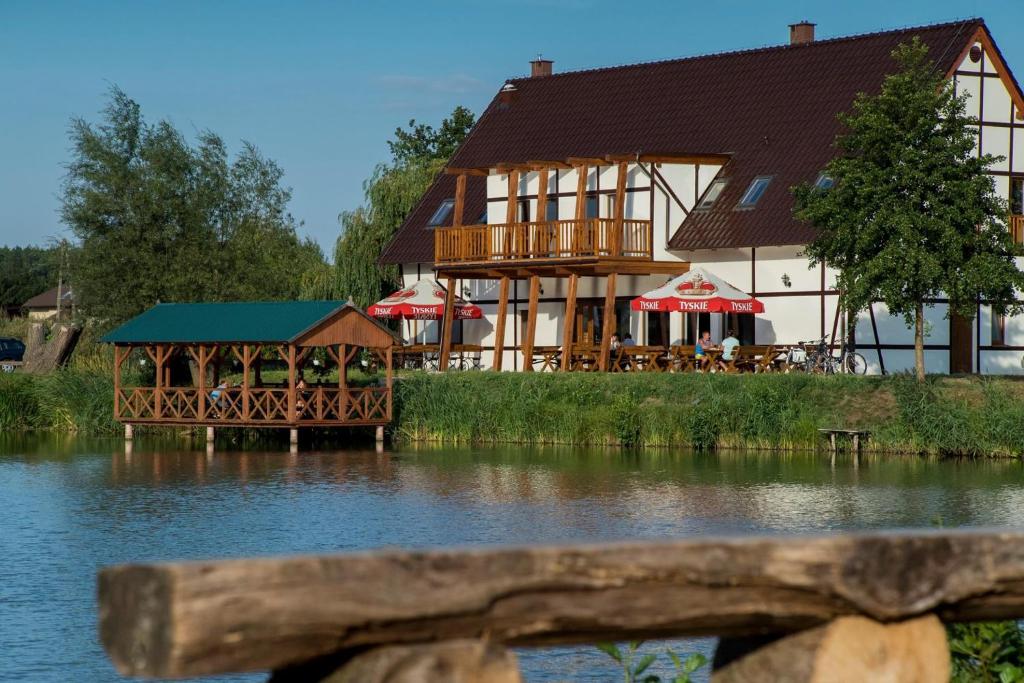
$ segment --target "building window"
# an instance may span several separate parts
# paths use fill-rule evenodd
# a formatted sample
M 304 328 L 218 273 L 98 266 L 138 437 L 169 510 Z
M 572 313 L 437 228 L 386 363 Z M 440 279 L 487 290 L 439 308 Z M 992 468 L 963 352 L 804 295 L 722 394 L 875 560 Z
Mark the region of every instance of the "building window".
M 1001 346 L 1005 345 L 1005 316 L 992 310 L 991 317 L 991 346 Z
M 753 208 L 761 197 L 762 197 L 771 181 L 771 176 L 759 176 L 753 180 L 736 207 L 741 208 Z
M 727 183 L 727 179 L 717 179 L 711 183 L 697 207 L 697 209 L 710 209 L 721 194 Z
M 547 201 L 545 220 L 550 221 L 558 221 L 558 198 L 549 198 Z
M 439 227 L 448 223 L 453 212 L 454 206 L 454 199 L 445 199 L 440 204 L 427 223 L 427 227 Z
M 609 218 L 613 218 L 616 214 L 616 210 L 615 206 L 616 202 L 616 196 L 611 194 L 606 196 L 606 216 Z
M 823 191 L 831 189 L 834 185 L 834 179 L 824 173 L 820 173 L 814 184 L 815 188 Z
M 1010 210 L 1012 215 L 1024 215 L 1024 177 L 1012 177 L 1011 182 Z
M 477 223 L 480 224 L 487 224 L 488 220 L 488 212 L 486 207 L 479 217 Z
M 526 199 L 517 200 L 517 222 L 524 223 L 530 222 L 530 200 Z
M 597 195 L 587 195 L 585 207 L 585 218 L 599 218 L 599 203 Z

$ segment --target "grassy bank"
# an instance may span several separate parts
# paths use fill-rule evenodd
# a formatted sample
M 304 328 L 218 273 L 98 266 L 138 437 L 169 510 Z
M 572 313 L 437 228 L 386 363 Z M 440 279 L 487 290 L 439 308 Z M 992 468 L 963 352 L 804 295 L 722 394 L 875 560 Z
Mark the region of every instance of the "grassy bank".
M 922 387 L 907 377 L 821 377 L 798 374 L 746 376 L 680 374 L 648 375 L 451 373 L 444 375 L 411 375 L 398 383 L 396 433 L 401 439 L 471 443 L 521 442 L 590 445 L 677 446 L 701 449 L 740 447 L 783 449 L 810 448 L 819 442 L 819 427 L 855 427 L 872 431 L 868 449 L 890 452 L 1017 456 L 1024 452 L 1024 383 L 1005 378 L 932 378 Z
M 398 440 L 488 444 L 503 443 L 648 446 L 652 447 L 802 449 L 819 444 L 819 427 L 855 427 L 872 431 L 867 448 L 880 452 L 1013 456 L 1024 455 L 1024 382 L 1006 378 L 931 378 L 923 387 L 906 377 L 824 377 L 800 375 L 739 376 L 680 374 L 655 375 L 541 374 L 470 372 L 439 375 L 412 373 L 396 382 L 394 435 Z M 119 432 L 112 415 L 113 392 L 109 362 L 98 356 L 47 376 L 0 375 L 0 429 L 72 431 L 98 434 Z

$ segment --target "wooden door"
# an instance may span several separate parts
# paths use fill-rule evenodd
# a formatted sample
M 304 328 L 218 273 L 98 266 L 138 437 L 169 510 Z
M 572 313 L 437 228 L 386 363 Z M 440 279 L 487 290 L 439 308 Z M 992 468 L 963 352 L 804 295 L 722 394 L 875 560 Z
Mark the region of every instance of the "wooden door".
M 971 320 L 956 314 L 952 314 L 949 319 L 950 327 L 950 373 L 973 373 L 973 340 Z

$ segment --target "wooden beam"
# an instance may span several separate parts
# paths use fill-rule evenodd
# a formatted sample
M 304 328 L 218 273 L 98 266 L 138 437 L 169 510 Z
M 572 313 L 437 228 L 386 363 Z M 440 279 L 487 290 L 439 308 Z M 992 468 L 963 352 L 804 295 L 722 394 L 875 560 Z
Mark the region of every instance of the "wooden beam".
M 561 368 L 562 372 L 571 370 L 571 366 L 572 344 L 573 340 L 576 311 L 576 304 L 579 276 L 572 273 L 569 277 L 565 311 L 565 318 L 563 330 Z
M 624 161 L 618 163 L 617 179 L 615 199 L 615 212 L 613 226 L 613 232 L 609 241 L 609 248 L 613 257 L 621 256 L 625 207 L 626 186 L 628 177 L 628 163 Z
M 523 360 L 523 370 L 529 372 L 533 372 L 532 358 L 536 333 L 537 317 L 537 311 L 539 302 L 540 282 L 540 277 L 533 275 L 529 281 L 529 300 L 527 316 L 527 325 L 522 346 Z
M 518 170 L 512 170 L 508 172 L 508 181 L 506 215 L 506 224 L 512 224 L 517 222 L 517 206 L 519 183 L 519 179 L 520 175 Z
M 124 359 L 131 353 L 131 347 L 122 347 L 119 345 L 114 345 L 114 365 L 113 372 L 114 394 L 114 418 L 118 419 L 121 413 L 120 408 L 121 372 Z
M 607 277 L 605 301 L 604 300 L 602 335 L 599 359 L 599 371 L 607 371 L 609 368 L 611 336 L 616 332 L 615 308 L 614 310 L 617 273 L 610 273 Z
M 462 175 L 484 177 L 489 176 L 489 169 L 468 168 L 446 167 L 444 170 L 445 174 L 452 175 Z
M 439 361 L 439 372 L 446 372 L 448 368 L 451 349 L 451 342 L 455 312 L 455 297 L 456 279 L 451 277 L 446 280 L 446 291 L 445 304 L 442 322 Z
M 582 223 L 586 218 L 586 199 L 587 183 L 589 172 L 589 166 L 585 164 L 577 166 L 577 183 L 575 203 L 575 218 L 577 222 L 572 231 L 571 244 L 571 253 L 577 253 L 580 248 L 580 243 L 586 230 Z
M 605 158 L 608 162 L 653 163 L 685 164 L 692 165 L 706 164 L 711 165 L 723 165 L 730 159 L 730 155 L 726 154 L 608 154 Z
M 251 386 L 250 373 L 253 355 L 251 346 L 247 343 L 243 345 L 242 362 L 242 369 L 243 373 L 242 384 L 242 415 L 244 420 L 250 419 L 251 405 Z
M 452 227 L 458 227 L 462 225 L 464 212 L 467 177 L 465 173 L 457 176 L 455 202 L 453 212 Z
M 572 166 L 564 161 L 544 160 L 532 160 L 527 162 L 529 166 L 535 169 L 545 168 L 566 170 L 572 168 Z
M 506 324 L 509 292 L 509 277 L 505 276 L 500 279 L 499 284 L 497 316 L 495 324 L 495 337 L 492 366 L 495 371 L 502 371 L 502 365 Z
M 199 420 L 205 420 L 207 417 L 207 399 L 206 392 L 207 384 L 206 369 L 208 356 L 205 344 L 200 344 L 198 348 L 198 352 L 196 360 L 197 365 L 198 385 L 198 416 Z
M 289 344 L 287 348 L 288 360 L 288 390 L 287 399 L 288 421 L 294 423 L 297 418 L 297 389 L 296 391 L 297 375 L 296 348 L 293 344 Z
M 571 157 L 566 160 L 572 166 L 579 166 L 583 165 L 592 166 L 603 166 L 612 164 L 608 160 L 602 157 Z
M 547 204 L 549 177 L 549 169 L 543 168 L 538 171 L 538 181 L 537 204 L 536 216 L 534 218 L 535 221 L 547 221 Z
M 183 677 L 272 669 L 340 651 L 397 643 L 419 643 L 487 635 L 490 642 L 520 645 L 548 645 L 652 638 L 752 635 L 812 628 L 842 616 L 859 614 L 884 623 L 934 613 L 944 621 L 1017 619 L 1024 616 L 1024 531 L 939 530 L 826 535 L 713 538 L 578 546 L 382 552 L 323 556 L 129 565 L 101 569 L 98 578 L 99 639 L 121 674 L 130 676 Z

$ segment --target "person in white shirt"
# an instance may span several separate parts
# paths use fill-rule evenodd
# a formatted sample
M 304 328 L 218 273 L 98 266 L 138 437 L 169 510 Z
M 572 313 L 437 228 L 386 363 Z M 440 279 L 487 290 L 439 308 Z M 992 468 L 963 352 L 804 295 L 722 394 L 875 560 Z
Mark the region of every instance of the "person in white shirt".
M 732 361 L 735 350 L 741 343 L 738 339 L 734 330 L 730 330 L 727 337 L 721 343 L 722 354 L 719 360 L 719 365 L 723 370 L 727 367 L 728 363 Z

